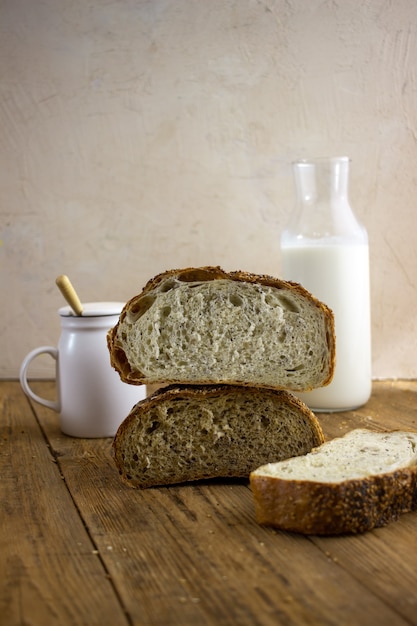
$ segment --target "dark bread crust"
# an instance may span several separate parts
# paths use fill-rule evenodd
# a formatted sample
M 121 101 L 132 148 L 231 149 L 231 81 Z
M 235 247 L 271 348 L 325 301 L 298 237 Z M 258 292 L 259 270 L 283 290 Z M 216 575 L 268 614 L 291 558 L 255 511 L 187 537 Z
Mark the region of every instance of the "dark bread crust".
M 210 398 L 218 396 L 233 398 L 244 395 L 250 400 L 254 399 L 259 402 L 262 395 L 266 395 L 289 413 L 294 410 L 302 423 L 302 440 L 296 443 L 287 439 L 283 443 L 290 449 L 297 449 L 299 454 L 304 454 L 324 442 L 324 436 L 319 421 L 310 409 L 301 401 L 289 392 L 271 389 L 265 390 L 244 388 L 237 386 L 220 384 L 216 385 L 172 385 L 159 389 L 136 405 L 120 426 L 114 439 L 112 448 L 114 461 L 121 477 L 129 486 L 141 488 L 214 478 L 248 478 L 251 471 L 261 464 L 270 462 L 279 458 L 282 446 L 278 444 L 279 434 L 276 441 L 266 440 L 253 441 L 253 445 L 256 451 L 256 460 L 253 464 L 239 453 L 239 448 L 247 443 L 243 441 L 235 439 L 228 449 L 226 460 L 217 456 L 213 448 L 213 461 L 208 469 L 195 462 L 183 469 L 175 461 L 176 471 L 171 472 L 167 469 L 163 459 L 159 459 L 158 480 L 141 473 L 137 476 L 132 476 L 129 472 L 126 445 L 134 430 L 146 431 L 146 417 L 153 408 L 164 405 L 169 405 L 189 399 L 197 399 L 202 408 L 210 408 Z M 186 414 L 177 420 L 177 430 L 184 429 L 183 448 L 191 441 L 201 437 L 201 432 L 193 421 Z M 244 435 L 245 440 L 252 436 L 253 424 L 261 420 L 262 407 L 254 404 L 253 414 L 250 423 L 245 424 Z M 153 455 L 154 460 L 160 450 L 154 449 L 155 443 L 150 432 L 146 437 L 146 447 L 140 452 L 140 456 Z M 294 454 L 288 454 L 280 457 L 287 458 Z M 169 440 L 169 432 L 165 430 L 165 435 Z M 202 441 L 206 446 L 212 444 Z M 134 442 L 138 443 L 139 436 Z
M 143 372 L 133 371 L 127 359 L 124 351 L 117 341 L 117 333 L 119 324 L 125 317 L 128 311 L 133 312 L 139 312 L 142 308 L 146 309 L 146 296 L 165 280 L 171 277 L 184 282 L 209 281 L 223 279 L 262 285 L 279 289 L 290 289 L 308 299 L 325 315 L 327 330 L 327 341 L 330 358 L 330 364 L 329 373 L 325 381 L 323 381 L 323 386 L 327 385 L 333 378 L 335 363 L 336 340 L 333 314 L 329 307 L 317 299 L 300 284 L 280 279 L 267 275 L 262 275 L 241 271 L 226 272 L 220 266 L 206 266 L 197 268 L 172 269 L 159 274 L 147 282 L 140 294 L 133 297 L 127 302 L 122 311 L 118 323 L 108 332 L 107 343 L 110 355 L 110 361 L 113 368 L 117 370 L 122 380 L 130 384 L 140 385 L 149 382 Z
M 282 530 L 314 535 L 332 535 L 361 533 L 387 524 L 396 520 L 400 515 L 417 509 L 417 465 L 385 474 L 370 476 L 364 479 L 350 480 L 339 483 L 325 483 L 305 481 L 293 481 L 267 476 L 250 474 L 250 483 L 254 498 L 256 517 L 259 524 L 276 527 Z

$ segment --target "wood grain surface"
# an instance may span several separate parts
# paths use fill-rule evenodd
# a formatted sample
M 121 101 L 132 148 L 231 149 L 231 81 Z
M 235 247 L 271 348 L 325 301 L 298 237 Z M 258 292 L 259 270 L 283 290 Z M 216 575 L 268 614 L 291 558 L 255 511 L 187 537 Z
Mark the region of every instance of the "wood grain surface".
M 56 413 L 27 401 L 17 382 L 0 382 L 0 546 L 0 625 L 139 625 L 171 626 L 356 625 L 396 625 L 417 624 L 417 513 L 410 513 L 387 527 L 356 536 L 328 537 L 300 536 L 257 525 L 248 481 L 213 481 L 136 491 L 121 483 L 111 456 L 111 439 L 74 439 L 61 434 Z M 401 428 L 417 431 L 417 383 L 413 381 L 375 382 L 372 398 L 364 408 L 348 413 L 317 415 L 328 439 L 360 426 L 378 430 Z M 53 383 L 39 382 L 32 385 L 40 394 L 54 396 Z

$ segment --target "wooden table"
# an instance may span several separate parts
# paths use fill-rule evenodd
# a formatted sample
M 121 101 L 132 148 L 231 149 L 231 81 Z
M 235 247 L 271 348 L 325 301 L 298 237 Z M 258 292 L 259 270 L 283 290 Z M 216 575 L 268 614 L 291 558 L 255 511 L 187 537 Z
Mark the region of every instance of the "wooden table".
M 167 626 L 350 625 L 389 626 L 417 624 L 417 513 L 410 513 L 388 526 L 359 536 L 326 537 L 300 536 L 259 526 L 254 519 L 252 496 L 247 481 L 222 481 L 137 491 L 122 484 L 113 464 L 110 439 L 82 440 L 61 435 L 55 413 L 27 401 L 17 381 L 0 383 L 1 428 L 0 447 L 0 626 L 28 625 Z M 359 426 L 378 430 L 397 428 L 417 430 L 417 381 L 376 382 L 369 405 L 355 412 L 319 416 L 326 436 L 333 437 Z M 40 381 L 32 386 L 42 395 L 53 394 L 53 384 Z

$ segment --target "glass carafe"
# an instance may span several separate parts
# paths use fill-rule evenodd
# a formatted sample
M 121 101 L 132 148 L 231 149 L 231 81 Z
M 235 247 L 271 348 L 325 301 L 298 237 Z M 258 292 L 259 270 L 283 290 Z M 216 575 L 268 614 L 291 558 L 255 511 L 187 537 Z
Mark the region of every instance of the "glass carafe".
M 314 295 L 332 309 L 335 317 L 336 345 L 336 367 L 332 382 L 327 386 L 297 395 L 315 411 L 342 411 L 354 409 L 366 403 L 371 395 L 371 335 L 368 236 L 365 228 L 356 218 L 350 204 L 348 196 L 349 168 L 350 162 L 349 157 L 339 157 L 296 161 L 293 165 L 296 193 L 296 203 L 287 226 L 281 235 L 282 278 L 300 283 Z

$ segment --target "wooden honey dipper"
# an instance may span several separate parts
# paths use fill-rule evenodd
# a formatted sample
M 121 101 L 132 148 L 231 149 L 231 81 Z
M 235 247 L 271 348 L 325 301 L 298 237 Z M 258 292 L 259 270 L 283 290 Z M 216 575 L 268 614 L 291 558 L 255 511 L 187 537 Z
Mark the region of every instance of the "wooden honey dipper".
M 83 307 L 79 298 L 69 278 L 65 275 L 61 275 L 56 278 L 56 284 L 60 290 L 65 299 L 72 309 L 77 316 L 81 316 L 83 312 Z

